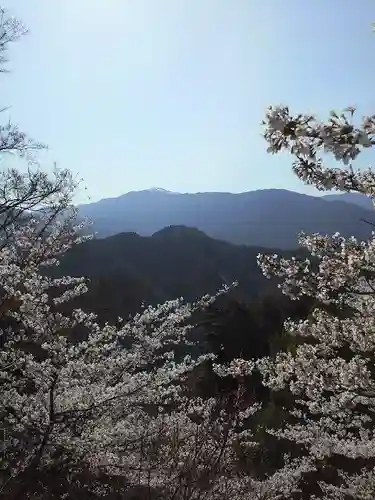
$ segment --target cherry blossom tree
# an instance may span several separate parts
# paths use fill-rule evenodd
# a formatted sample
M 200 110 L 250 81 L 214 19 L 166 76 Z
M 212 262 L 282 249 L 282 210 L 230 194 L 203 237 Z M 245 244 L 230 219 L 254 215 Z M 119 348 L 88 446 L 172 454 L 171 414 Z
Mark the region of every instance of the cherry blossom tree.
M 204 298 L 195 305 L 185 304 L 179 300 L 168 303 L 155 309 L 149 308 L 117 328 L 109 325 L 100 328 L 94 315 L 76 309 L 71 317 L 63 316 L 58 309 L 59 305 L 85 291 L 84 279 L 74 278 L 51 278 L 40 273 L 40 266 L 51 266 L 57 264 L 57 257 L 77 241 L 69 225 L 55 222 L 48 236 L 35 242 L 34 231 L 38 232 L 39 219 L 15 231 L 15 239 L 2 249 L 0 257 L 0 281 L 9 305 L 5 312 L 12 325 L 4 329 L 6 340 L 0 353 L 1 377 L 1 426 L 4 431 L 2 463 L 9 493 L 21 498 L 39 470 L 66 464 L 67 459 L 71 470 L 85 463 L 93 472 L 104 471 L 125 476 L 130 484 L 146 484 L 155 487 L 166 486 L 169 460 L 165 442 L 178 423 L 184 432 L 179 441 L 190 438 L 189 411 L 199 411 L 192 401 L 184 398 L 178 383 L 202 360 L 193 360 L 187 357 L 179 363 L 174 363 L 172 346 L 181 342 L 189 329 L 184 323 L 194 310 L 210 302 L 211 298 Z M 88 331 L 84 341 L 75 342 L 69 334 L 79 324 Z M 51 300 L 48 292 L 52 288 L 62 288 L 62 293 Z M 128 340 L 131 344 L 130 349 L 123 346 Z M 154 449 L 155 441 L 159 443 L 157 453 Z M 179 453 L 183 453 L 183 446 L 178 446 Z M 180 459 L 182 469 L 187 463 Z
M 304 260 L 286 260 L 277 256 L 259 256 L 259 263 L 266 276 L 276 275 L 284 278 L 283 292 L 295 299 L 304 296 L 315 297 L 320 305 L 334 305 L 339 314 L 330 314 L 326 308 L 317 307 L 307 320 L 298 322 L 288 321 L 285 326 L 287 333 L 302 341 L 290 351 L 277 353 L 275 359 L 265 358 L 257 363 L 267 386 L 277 391 L 287 389 L 294 395 L 295 403 L 288 420 L 282 429 L 267 431 L 282 439 L 286 439 L 298 445 L 305 458 L 306 469 L 310 469 L 310 475 L 319 487 L 309 498 L 356 499 L 368 500 L 375 497 L 375 373 L 374 369 L 375 329 L 375 234 L 369 241 L 361 242 L 353 238 L 345 239 L 338 234 L 330 236 L 315 234 L 309 236 L 301 234 L 299 243 L 310 252 L 312 258 Z M 303 182 L 323 191 L 334 189 L 341 192 L 358 192 L 375 199 L 375 176 L 372 170 L 355 168 L 353 162 L 364 149 L 371 148 L 375 143 L 375 116 L 368 116 L 356 123 L 354 107 L 350 107 L 340 114 L 332 112 L 326 124 L 309 115 L 292 115 L 287 106 L 269 107 L 264 124 L 269 153 L 277 153 L 284 150 L 294 155 L 293 171 Z M 325 166 L 331 155 L 342 167 Z

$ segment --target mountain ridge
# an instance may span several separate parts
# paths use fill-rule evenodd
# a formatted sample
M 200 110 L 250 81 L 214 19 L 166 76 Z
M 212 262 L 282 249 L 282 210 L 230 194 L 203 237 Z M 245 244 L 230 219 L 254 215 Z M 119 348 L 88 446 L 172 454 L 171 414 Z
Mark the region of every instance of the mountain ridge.
M 280 189 L 268 189 L 235 193 L 214 192 L 192 193 L 172 193 L 157 189 L 130 192 L 115 198 L 104 199 L 94 203 L 78 206 L 80 215 L 93 221 L 93 230 L 97 232 L 98 238 L 102 238 L 125 232 L 134 232 L 142 236 L 150 236 L 165 227 L 180 225 L 200 229 L 212 238 L 240 245 L 260 246 L 270 248 L 290 249 L 297 247 L 297 234 L 302 231 L 309 233 L 331 234 L 339 232 L 345 237 L 354 236 L 360 239 L 365 239 L 371 235 L 371 227 L 362 220 L 374 220 L 374 212 L 347 200 L 323 196 L 319 197 Z

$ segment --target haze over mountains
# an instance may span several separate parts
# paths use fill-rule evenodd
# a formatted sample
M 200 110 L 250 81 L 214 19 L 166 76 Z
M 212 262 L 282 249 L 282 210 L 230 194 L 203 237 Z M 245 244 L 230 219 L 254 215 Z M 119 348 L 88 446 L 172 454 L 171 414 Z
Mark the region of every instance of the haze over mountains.
M 373 227 L 364 221 L 375 222 L 371 199 L 352 193 L 316 197 L 285 190 L 271 189 L 251 191 L 237 194 L 220 192 L 190 193 L 174 193 L 161 189 L 152 189 L 135 192 L 130 192 L 116 198 L 105 199 L 79 207 L 81 216 L 90 218 L 99 239 L 123 232 L 134 232 L 142 236 L 150 236 L 167 226 L 184 226 L 197 228 L 213 238 L 236 244 L 258 246 L 269 248 L 292 249 L 297 246 L 297 234 L 301 231 L 312 233 L 332 234 L 338 232 L 347 237 L 353 235 L 360 239 L 368 238 Z
M 324 198 L 329 201 L 343 201 L 354 204 L 361 207 L 369 210 L 373 210 L 373 204 L 371 199 L 366 196 L 359 193 L 344 193 L 340 194 L 335 194 L 325 195 Z

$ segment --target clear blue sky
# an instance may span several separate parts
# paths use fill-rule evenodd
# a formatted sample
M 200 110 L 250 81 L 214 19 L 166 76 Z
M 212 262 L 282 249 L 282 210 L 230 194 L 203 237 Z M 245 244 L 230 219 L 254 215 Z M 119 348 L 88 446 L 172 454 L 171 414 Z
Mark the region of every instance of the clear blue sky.
M 47 168 L 53 160 L 83 177 L 92 200 L 156 186 L 181 192 L 210 191 L 241 191 L 273 187 L 309 192 L 291 173 L 289 157 L 267 155 L 260 125 L 267 104 L 286 103 L 295 111 L 315 111 L 324 116 L 330 109 L 356 104 L 363 113 L 375 110 L 374 63 L 375 34 L 371 31 L 371 23 L 375 18 L 375 4 L 372 0 L 181 0 L 3 0 L 2 4 L 27 25 L 31 33 L 11 50 L 10 75 L 1 76 L 1 105 L 11 105 L 11 117 L 34 137 L 49 144 L 50 152 L 43 159 Z

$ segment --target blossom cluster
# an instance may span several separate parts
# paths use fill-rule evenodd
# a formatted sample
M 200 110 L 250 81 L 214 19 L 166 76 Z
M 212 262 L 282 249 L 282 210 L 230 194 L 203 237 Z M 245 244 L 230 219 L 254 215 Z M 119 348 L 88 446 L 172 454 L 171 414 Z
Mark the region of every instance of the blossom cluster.
M 281 439 L 286 439 L 301 446 L 312 470 L 320 470 L 323 474 L 329 465 L 336 464 L 336 478 L 319 481 L 320 491 L 319 498 L 346 499 L 369 499 L 375 497 L 375 430 L 373 417 L 375 408 L 375 373 L 373 369 L 375 345 L 375 234 L 367 241 L 358 241 L 354 238 L 344 238 L 338 234 L 328 236 L 316 234 L 306 235 L 301 233 L 299 241 L 312 257 L 305 259 L 285 259 L 278 256 L 258 255 L 258 262 L 266 277 L 275 275 L 284 279 L 280 287 L 293 300 L 307 295 L 315 299 L 315 308 L 306 320 L 294 321 L 288 320 L 285 324 L 286 334 L 298 341 L 291 350 L 278 353 L 275 357 L 259 360 L 256 365 L 263 375 L 265 384 L 274 391 L 288 390 L 295 400 L 289 417 L 281 429 L 268 429 L 269 433 Z M 321 190 L 335 190 L 361 193 L 371 198 L 375 195 L 375 177 L 370 167 L 366 170 L 354 169 L 352 163 L 363 150 L 375 145 L 375 116 L 365 117 L 360 125 L 354 125 L 355 109 L 350 107 L 340 114 L 332 112 L 327 123 L 320 122 L 314 116 L 304 115 L 291 116 L 287 107 L 275 107 L 268 110 L 265 122 L 266 128 L 265 135 L 271 154 L 286 150 L 296 158 L 292 169 L 302 181 Z M 340 168 L 325 167 L 324 155 L 342 163 Z

